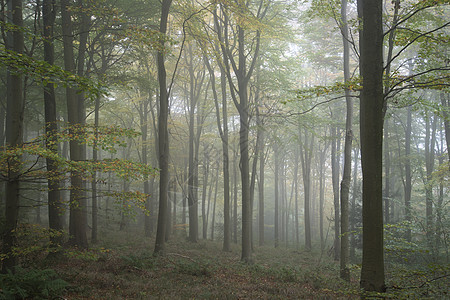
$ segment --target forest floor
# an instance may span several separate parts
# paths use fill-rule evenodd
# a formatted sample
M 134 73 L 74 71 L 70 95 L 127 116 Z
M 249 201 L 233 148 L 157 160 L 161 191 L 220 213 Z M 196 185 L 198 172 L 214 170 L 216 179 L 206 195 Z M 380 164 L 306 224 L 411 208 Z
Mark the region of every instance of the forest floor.
M 73 252 L 71 257 L 59 261 L 51 266 L 61 278 L 71 284 L 64 299 L 354 299 L 359 299 L 356 277 L 350 285 L 338 278 L 338 265 L 325 255 L 298 251 L 281 246 L 275 250 L 273 246 L 255 247 L 253 264 L 240 263 L 240 247 L 234 244 L 231 252 L 223 252 L 221 242 L 201 240 L 197 243 L 191 243 L 182 238 L 169 241 L 166 245 L 166 255 L 159 257 L 152 257 L 154 244 L 152 240 L 142 238 L 132 233 L 122 232 L 112 240 L 105 239 L 86 253 Z
M 188 242 L 184 237 L 173 237 L 166 245 L 166 255 L 157 257 L 152 256 L 154 241 L 137 232 L 129 231 L 117 231 L 101 235 L 101 240 L 88 251 L 67 250 L 62 259 L 52 260 L 35 258 L 31 265 L 37 269 L 49 268 L 55 270 L 59 277 L 70 284 L 61 299 L 360 299 L 359 280 L 360 267 L 354 266 L 351 271 L 351 282 L 347 283 L 339 278 L 339 265 L 326 252 L 307 252 L 301 249 L 297 250 L 281 245 L 276 249 L 271 245 L 255 247 L 253 265 L 240 262 L 240 246 L 233 244 L 231 252 L 223 252 L 221 242 L 217 241 L 201 240 L 197 243 Z M 416 296 L 406 293 L 395 293 L 383 298 L 396 299 L 416 299 L 417 293 L 423 291 L 423 287 L 412 289 Z M 445 291 L 448 287 L 448 280 L 441 283 L 441 295 L 447 295 Z M 442 299 L 431 296 L 423 299 Z M 409 278 L 407 284 L 416 285 L 412 283 Z

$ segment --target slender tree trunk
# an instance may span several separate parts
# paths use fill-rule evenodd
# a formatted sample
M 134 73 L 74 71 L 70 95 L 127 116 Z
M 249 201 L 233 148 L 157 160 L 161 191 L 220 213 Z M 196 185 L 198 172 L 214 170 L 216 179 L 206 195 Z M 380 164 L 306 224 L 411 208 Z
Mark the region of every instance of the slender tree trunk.
M 230 173 L 229 169 L 228 130 L 227 92 L 226 87 L 226 71 L 222 63 L 217 64 L 219 65 L 221 75 L 220 80 L 222 104 L 222 114 L 223 126 L 221 125 L 220 118 L 220 113 L 217 94 L 215 88 L 215 75 L 207 59 L 205 57 L 205 63 L 210 73 L 211 84 L 213 91 L 215 102 L 217 123 L 222 142 L 223 169 L 224 209 L 224 230 L 223 251 L 227 252 L 231 251 L 231 221 L 230 216 L 231 212 L 230 201 Z M 219 39 L 223 43 L 223 39 L 221 33 L 222 29 L 219 25 L 217 13 L 215 9 L 213 13 L 215 27 L 218 32 L 220 32 Z M 217 53 L 220 53 L 220 47 L 216 44 L 215 48 Z
M 173 186 L 172 195 L 173 208 L 172 211 L 172 226 L 174 234 L 176 233 L 177 218 L 177 178 L 175 178 Z
M 263 128 L 261 128 L 261 154 L 259 157 L 259 170 L 258 193 L 258 200 L 259 198 L 258 207 L 259 211 L 258 212 L 258 218 L 259 242 L 259 246 L 264 246 L 264 236 L 265 232 L 264 227 L 264 199 L 264 177 L 265 179 L 264 172 L 265 161 L 264 154 L 264 144 L 265 134 Z M 257 120 L 257 123 L 262 127 L 260 116 Z
M 383 37 L 382 0 L 358 0 L 358 8 L 361 17 L 362 27 L 360 38 L 360 70 L 363 80 L 363 88 L 361 93 L 360 120 L 361 144 L 361 158 L 363 178 L 363 251 L 361 277 L 360 286 L 366 291 L 384 292 L 386 288 L 384 281 L 383 211 L 382 204 L 382 153 L 383 131 L 383 110 L 384 106 L 383 89 Z
M 408 223 L 408 228 L 406 232 L 406 239 L 409 243 L 411 240 L 411 234 L 410 223 L 412 219 L 411 212 L 411 197 L 412 185 L 411 162 L 411 157 L 410 159 L 411 151 L 411 145 L 412 123 L 412 107 L 408 105 L 407 112 L 407 124 L 405 132 L 405 182 L 404 191 L 405 213 L 405 219 Z
M 390 158 L 389 139 L 388 141 L 389 133 L 388 128 L 389 124 L 388 119 L 385 119 L 384 134 L 384 159 L 385 171 L 385 175 L 384 196 L 383 194 L 384 202 L 384 223 L 389 225 L 390 221 L 390 182 L 391 178 L 390 169 L 391 161 L 390 163 Z
M 334 251 L 334 260 L 338 261 L 340 257 L 340 218 L 339 211 L 340 213 L 339 198 L 339 178 L 340 168 L 338 148 L 340 148 L 340 137 L 337 132 L 339 131 L 334 124 L 331 130 L 332 139 L 331 156 L 332 181 L 334 200 L 334 246 L 333 244 Z
M 182 183 L 183 181 L 182 188 L 182 221 L 181 221 L 184 227 L 183 228 L 187 225 L 186 213 L 187 199 L 187 193 L 186 195 L 187 187 L 187 167 L 185 163 L 185 168 L 182 179 L 183 178 Z M 186 234 L 186 230 L 185 229 L 183 229 L 185 234 Z
M 233 166 L 234 189 L 233 194 L 234 192 L 233 199 L 233 241 L 236 245 L 238 242 L 238 225 L 237 227 L 238 219 L 238 207 L 237 203 L 238 195 L 238 184 L 237 163 L 237 156 L 235 152 L 235 154 Z
M 140 116 L 140 124 L 142 136 L 142 144 L 141 148 L 142 156 L 142 163 L 147 166 L 148 162 L 148 147 L 147 143 L 148 137 L 148 108 L 151 97 L 151 95 L 149 92 L 149 97 L 140 104 L 140 110 L 139 108 Z M 143 192 L 147 195 L 146 198 L 145 207 L 146 211 L 144 215 L 144 233 L 145 237 L 151 237 L 151 221 L 150 214 L 151 208 L 150 206 L 151 196 L 149 196 L 150 192 L 150 184 L 149 179 L 145 179 L 143 186 Z
M 445 137 L 447 148 L 447 152 L 449 161 L 450 163 L 450 96 L 447 94 L 442 92 L 440 95 L 441 102 L 444 120 Z M 450 169 L 450 164 L 449 167 Z
M 293 181 L 294 179 L 295 209 L 294 214 L 295 234 L 295 244 L 297 249 L 301 248 L 300 247 L 299 230 L 299 225 L 298 204 L 298 183 L 299 177 L 298 179 L 299 159 L 299 153 L 298 149 L 295 150 L 294 163 L 294 174 Z
M 256 144 L 253 157 L 252 166 L 252 171 L 250 181 L 250 207 L 252 218 L 251 216 L 250 223 L 250 231 L 251 247 L 253 251 L 253 218 L 254 198 L 256 182 L 256 176 L 258 163 L 258 159 L 260 154 L 260 145 L 261 133 L 261 129 L 257 128 Z M 259 108 L 256 108 L 256 112 L 257 116 L 259 114 L 258 109 Z M 254 102 L 258 103 L 258 99 Z M 256 99 L 258 98 L 256 95 Z
M 311 220 L 310 211 L 311 203 L 310 205 L 311 189 L 311 167 L 312 157 L 314 142 L 314 138 L 313 134 L 308 140 L 308 134 L 305 128 L 302 145 L 300 147 L 300 156 L 302 168 L 303 181 L 304 189 L 304 210 L 305 218 L 304 216 L 305 239 L 305 247 L 306 251 L 311 251 L 312 247 L 311 240 Z
M 48 178 L 48 205 L 49 227 L 54 230 L 58 231 L 63 229 L 63 218 L 62 220 L 63 205 L 60 193 L 60 182 L 57 178 L 58 169 L 55 163 L 51 158 L 46 159 L 48 173 L 55 177 Z M 46 147 L 55 153 L 59 152 L 57 147 L 55 134 L 57 133 L 56 102 L 54 85 L 50 83 L 45 85 L 44 90 L 44 95 L 45 117 L 46 127 L 45 127 L 47 139 Z M 54 25 L 56 14 L 55 8 L 56 0 L 43 0 L 42 6 L 43 18 L 44 60 L 52 66 L 54 63 Z M 52 238 L 52 243 L 60 243 L 59 239 Z
M 92 226 L 91 239 L 92 243 L 96 243 L 98 239 L 98 210 L 97 187 L 97 174 L 94 170 L 92 181 Z M 93 150 L 93 160 L 95 163 L 98 159 L 97 141 L 98 137 L 99 116 L 100 102 L 100 97 L 96 97 L 95 103 L 94 116 L 95 134 L 95 138 Z
M 358 159 L 359 147 L 354 147 L 354 151 L 353 180 L 353 190 L 352 195 L 351 210 L 350 215 L 352 220 L 350 223 L 350 261 L 355 263 L 356 257 L 356 242 L 354 233 L 356 229 L 355 223 L 356 215 L 356 200 L 359 193 L 359 187 L 357 178 L 358 172 Z
M 215 186 L 217 189 L 218 183 L 218 177 L 219 169 L 217 165 L 216 175 L 215 177 L 209 186 L 207 200 L 208 198 L 208 203 L 206 211 L 206 219 L 205 226 L 206 230 L 205 231 L 207 232 L 208 227 L 210 224 L 210 211 L 212 195 L 213 186 Z M 206 235 L 207 237 L 207 234 Z
M 325 147 L 320 153 L 319 162 L 320 166 L 319 177 L 320 175 L 319 184 L 320 193 L 319 196 L 319 215 L 320 231 L 321 249 L 322 251 L 325 247 L 324 226 L 324 214 L 325 192 L 325 165 L 326 153 L 327 151 Z M 296 223 L 297 225 L 297 220 Z
M 274 243 L 276 249 L 279 245 L 279 192 L 279 175 L 280 171 L 279 160 L 280 160 L 279 155 L 279 146 L 277 142 L 275 142 L 274 147 L 274 199 L 275 203 L 274 214 Z
M 207 238 L 207 224 L 206 203 L 206 198 L 208 181 L 209 177 L 210 165 L 210 159 L 207 153 L 207 150 L 205 150 L 204 155 L 205 155 L 203 167 L 204 169 L 203 181 L 202 196 L 202 238 L 206 240 Z
M 281 242 L 285 242 L 285 229 L 286 221 L 285 223 L 286 215 L 286 199 L 285 178 L 285 162 L 284 155 L 280 160 L 280 203 L 281 203 L 280 207 L 281 215 L 280 213 L 281 218 L 280 222 Z
M 352 141 L 353 135 L 352 131 L 353 113 L 353 102 L 348 89 L 345 89 L 346 103 L 346 129 L 344 149 L 344 163 L 343 176 L 341 184 L 340 205 L 341 203 L 341 233 L 340 266 L 340 277 L 349 282 L 350 280 L 350 270 L 348 266 L 349 262 L 349 196 L 351 177 L 351 167 Z M 347 0 L 342 0 L 341 13 L 342 22 L 343 44 L 344 53 L 343 54 L 343 59 L 344 79 L 346 83 L 350 80 L 349 55 L 349 48 L 350 48 L 348 35 L 347 12 Z
M 16 242 L 15 229 L 17 228 L 19 208 L 20 184 L 18 169 L 21 163 L 21 157 L 17 157 L 9 160 L 8 180 L 6 183 L 6 195 L 5 216 L 4 233 L 2 247 L 2 252 L 5 256 L 2 262 L 2 272 L 5 273 L 9 271 L 14 272 L 13 268 L 17 265 L 17 258 L 12 251 Z M 7 93 L 6 126 L 6 146 L 11 147 L 20 147 L 23 142 L 22 138 L 23 136 L 23 78 L 21 74 L 15 70 L 8 69 L 7 77 Z M 8 10 L 11 12 L 12 24 L 20 28 L 23 26 L 22 11 L 22 0 L 12 0 L 8 2 Z M 6 47 L 18 54 L 22 54 L 24 47 L 24 39 L 22 30 L 14 30 L 10 35 L 12 43 Z
M 218 171 L 217 169 L 216 176 L 216 180 L 214 196 L 213 212 L 212 216 L 211 229 L 211 240 L 214 240 L 215 226 L 216 207 L 217 198 L 218 188 L 217 177 L 218 179 Z
M 434 170 L 435 151 L 436 137 L 436 132 L 437 120 L 436 116 L 430 117 L 427 111 L 425 118 L 426 125 L 425 148 L 426 176 L 425 180 L 426 206 L 426 234 L 430 250 L 431 250 L 433 255 L 435 255 L 434 243 L 433 239 L 435 230 L 434 226 L 433 205 L 433 189 L 431 179 L 432 181 L 432 174 Z
M 166 226 L 165 237 L 165 241 L 168 242 L 172 233 L 172 214 L 171 216 L 172 208 L 172 199 L 170 199 L 170 190 L 168 187 L 168 194 L 167 209 Z M 170 179 L 168 185 L 170 186 Z
M 154 255 L 159 255 L 163 254 L 165 247 L 165 237 L 167 212 L 168 192 L 169 170 L 169 141 L 168 130 L 169 98 L 166 81 L 166 72 L 164 60 L 164 51 L 162 50 L 157 53 L 158 75 L 158 79 L 160 91 L 160 111 L 158 123 L 159 150 L 160 186 L 159 208 L 158 213 L 157 229 L 154 252 Z M 166 34 L 169 12 L 172 0 L 163 0 L 162 3 L 160 25 L 159 29 L 161 34 L 165 35 Z M 160 41 L 162 48 L 164 48 L 164 40 Z

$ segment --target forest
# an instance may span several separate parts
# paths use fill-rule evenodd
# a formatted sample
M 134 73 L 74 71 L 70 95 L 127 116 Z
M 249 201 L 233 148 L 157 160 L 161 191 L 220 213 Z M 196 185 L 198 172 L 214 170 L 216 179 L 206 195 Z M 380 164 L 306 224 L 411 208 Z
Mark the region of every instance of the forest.
M 444 299 L 450 297 L 450 212 L 450 57 L 450 0 L 27 0 L 0 0 L 0 235 L 0 299 Z

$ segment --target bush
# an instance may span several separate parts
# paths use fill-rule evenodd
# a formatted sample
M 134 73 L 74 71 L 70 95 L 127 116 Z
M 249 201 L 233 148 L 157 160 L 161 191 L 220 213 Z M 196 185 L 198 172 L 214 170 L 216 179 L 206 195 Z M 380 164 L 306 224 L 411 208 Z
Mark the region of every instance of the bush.
M 14 274 L 10 271 L 6 274 L 0 274 L 0 299 L 23 299 L 27 298 L 32 299 L 49 299 L 61 296 L 65 291 L 69 284 L 58 277 L 57 273 L 51 269 L 46 269 L 42 270 L 32 269 L 28 270 L 17 267 Z

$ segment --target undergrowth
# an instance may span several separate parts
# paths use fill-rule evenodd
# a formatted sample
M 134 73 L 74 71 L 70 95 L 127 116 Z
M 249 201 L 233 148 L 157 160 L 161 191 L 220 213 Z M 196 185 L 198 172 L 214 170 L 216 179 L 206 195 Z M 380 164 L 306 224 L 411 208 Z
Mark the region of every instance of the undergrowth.
M 39 270 L 37 269 L 25 269 L 17 267 L 14 273 L 10 271 L 6 274 L 0 274 L 0 299 L 53 299 L 63 295 L 69 284 L 60 278 L 54 270 L 50 269 Z
M 23 259 L 24 269 L 18 269 L 15 274 L 1 275 L 2 299 L 50 299 L 64 295 L 64 299 L 261 299 L 359 299 L 361 295 L 359 284 L 360 265 L 354 264 L 351 269 L 351 282 L 345 282 L 339 278 L 339 265 L 329 257 L 320 253 L 285 247 L 275 248 L 271 245 L 259 247 L 255 247 L 252 264 L 242 263 L 240 259 L 240 247 L 233 243 L 231 252 L 223 252 L 221 242 L 209 241 L 189 242 L 182 238 L 170 240 L 166 246 L 165 255 L 156 257 L 152 255 L 153 240 L 140 238 L 142 235 L 125 231 L 104 236 L 101 241 L 89 250 L 68 249 L 57 259 L 26 265 L 29 260 Z M 389 299 L 419 299 L 448 298 L 448 281 L 449 267 L 441 265 L 415 266 L 402 263 L 387 264 L 386 279 L 388 290 L 382 297 Z M 366 295 L 367 298 L 377 298 L 381 295 Z

